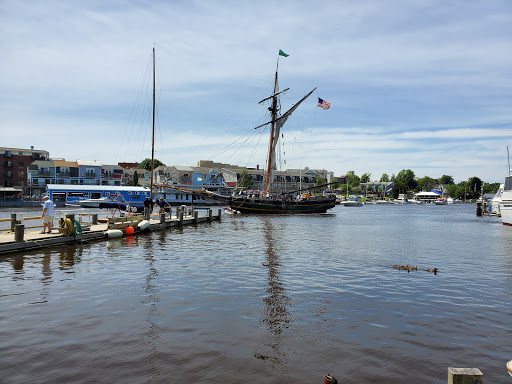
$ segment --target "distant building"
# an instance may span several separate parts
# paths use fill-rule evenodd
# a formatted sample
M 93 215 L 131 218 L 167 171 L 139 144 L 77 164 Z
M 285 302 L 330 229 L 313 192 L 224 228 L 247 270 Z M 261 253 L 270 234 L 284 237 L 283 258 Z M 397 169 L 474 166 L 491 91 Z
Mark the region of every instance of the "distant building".
M 41 160 L 45 160 L 49 159 L 49 152 L 44 150 L 35 150 L 33 146 L 29 149 L 18 148 L 0 147 L 0 154 L 3 158 L 0 162 L 0 187 L 10 188 L 14 188 L 18 194 L 30 195 L 32 194 L 31 187 L 28 182 L 27 169 L 34 161 Z

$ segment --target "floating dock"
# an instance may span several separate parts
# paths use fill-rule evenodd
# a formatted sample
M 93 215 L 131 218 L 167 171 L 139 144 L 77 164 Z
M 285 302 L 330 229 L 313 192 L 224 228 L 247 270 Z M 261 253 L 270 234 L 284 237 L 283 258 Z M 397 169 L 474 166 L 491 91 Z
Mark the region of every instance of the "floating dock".
M 123 231 L 123 236 L 136 236 L 149 231 L 162 230 L 172 227 L 209 222 L 217 220 L 221 221 L 222 210 L 218 209 L 215 215 L 211 209 L 206 209 L 204 214 L 200 214 L 200 212 L 192 207 L 181 207 L 176 210 L 176 215 L 166 214 L 152 215 L 149 221 L 149 225 L 145 225 L 143 230 L 137 225 L 144 220 L 143 216 L 129 216 L 108 219 L 108 223 L 99 223 L 94 219 L 88 224 L 81 223 L 82 229 L 81 234 L 74 233 L 67 235 L 60 232 L 58 228 L 53 228 L 52 233 L 41 234 L 40 230 L 32 231 L 27 231 L 22 224 L 15 224 L 15 230 L 0 234 L 0 255 L 4 255 L 12 253 L 44 248 L 61 245 L 67 245 L 108 239 L 108 235 L 107 231 L 117 229 Z M 125 234 L 127 227 L 133 227 L 133 235 L 129 235 Z M 74 221 L 74 215 L 70 215 L 72 223 Z

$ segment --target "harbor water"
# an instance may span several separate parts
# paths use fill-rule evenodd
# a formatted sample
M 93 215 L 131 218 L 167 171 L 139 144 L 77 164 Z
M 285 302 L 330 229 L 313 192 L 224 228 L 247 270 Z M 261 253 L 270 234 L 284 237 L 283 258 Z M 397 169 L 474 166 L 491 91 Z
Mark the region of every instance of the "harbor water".
M 511 383 L 505 364 L 512 359 L 512 228 L 504 226 L 497 217 L 476 217 L 474 204 L 452 205 L 366 205 L 362 207 L 336 207 L 329 214 L 286 216 L 224 216 L 221 222 L 204 223 L 110 240 L 0 257 L 0 376 L 1 383 L 321 383 L 328 372 L 342 383 L 447 383 L 447 367 L 477 367 L 484 373 L 484 383 Z M 418 266 L 417 271 L 397 270 L 396 265 Z M 13 209 L 2 208 L 2 217 L 9 217 Z M 437 275 L 425 270 L 438 268 Z

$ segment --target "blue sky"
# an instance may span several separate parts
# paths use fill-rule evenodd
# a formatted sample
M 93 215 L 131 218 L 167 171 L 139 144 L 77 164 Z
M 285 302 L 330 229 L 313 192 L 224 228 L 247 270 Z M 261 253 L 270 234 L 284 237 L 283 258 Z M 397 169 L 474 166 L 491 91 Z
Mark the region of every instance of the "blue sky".
M 476 175 L 487 182 L 501 182 L 507 172 L 507 145 L 512 146 L 512 1 L 501 1 L 297 1 L 46 1 L 0 1 L 0 146 L 45 149 L 55 158 L 95 160 L 108 164 L 151 157 L 151 89 L 146 85 L 151 75 L 151 49 L 156 48 L 157 110 L 155 157 L 169 165 L 195 165 L 198 160 L 207 159 L 252 167 L 265 165 L 268 131 L 252 129 L 265 121 L 266 107 L 257 103 L 270 94 L 279 48 L 291 56 L 279 59 L 279 88 L 291 88 L 282 98 L 283 110 L 316 86 L 317 90 L 294 114 L 283 129 L 282 158 L 288 168 L 310 167 L 332 170 L 337 176 L 353 170 L 359 175 L 370 171 L 372 179 L 411 168 L 418 177 L 452 175 L 457 182 Z M 317 96 L 332 103 L 328 111 L 316 107 Z

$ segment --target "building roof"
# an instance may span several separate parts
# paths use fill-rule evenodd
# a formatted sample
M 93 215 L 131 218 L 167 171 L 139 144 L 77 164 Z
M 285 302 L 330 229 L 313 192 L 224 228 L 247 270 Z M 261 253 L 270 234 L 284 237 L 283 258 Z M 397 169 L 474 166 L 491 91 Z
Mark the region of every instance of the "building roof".
M 122 169 L 120 170 L 124 169 L 120 166 L 118 165 L 111 165 L 103 164 L 102 167 L 104 169 L 119 169 L 117 170 Z
M 54 190 L 77 191 L 92 191 L 90 190 L 97 191 L 131 191 L 148 192 L 149 188 L 140 187 L 134 186 L 123 186 L 101 185 L 80 185 L 58 184 L 47 184 L 47 190 Z
M 78 167 L 77 161 L 73 162 L 63 160 L 54 160 L 54 165 L 58 167 Z
M 93 166 L 100 167 L 102 166 L 100 162 L 93 160 L 95 161 L 89 160 L 78 160 L 76 161 L 79 166 Z
M 189 171 L 187 172 L 192 172 L 194 171 L 192 167 L 190 166 L 175 166 L 174 168 L 179 171 L 181 172 L 185 171 L 185 172 Z

